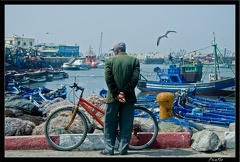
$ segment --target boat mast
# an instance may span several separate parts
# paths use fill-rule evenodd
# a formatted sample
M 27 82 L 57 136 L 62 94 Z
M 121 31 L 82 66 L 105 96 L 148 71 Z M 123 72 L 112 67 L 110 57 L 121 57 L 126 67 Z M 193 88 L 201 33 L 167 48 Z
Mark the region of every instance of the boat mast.
M 217 61 L 216 63 L 217 59 L 217 45 L 215 39 L 215 32 L 213 32 L 214 38 L 213 42 L 214 50 L 214 72 L 216 76 L 216 80 L 217 78 L 217 66 L 216 68 Z
M 99 52 L 98 56 L 99 58 L 97 59 L 102 59 L 102 33 L 101 31 L 100 43 L 99 48 Z

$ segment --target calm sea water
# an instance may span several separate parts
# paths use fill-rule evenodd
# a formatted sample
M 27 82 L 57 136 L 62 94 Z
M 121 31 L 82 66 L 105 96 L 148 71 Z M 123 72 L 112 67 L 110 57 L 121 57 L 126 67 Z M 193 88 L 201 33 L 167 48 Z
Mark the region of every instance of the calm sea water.
M 73 93 L 70 93 L 71 89 L 69 87 L 71 84 L 72 86 L 75 81 L 81 86 L 85 88 L 84 92 L 83 97 L 87 97 L 93 93 L 98 94 L 103 88 L 107 90 L 107 87 L 104 78 L 104 69 L 93 68 L 89 70 L 64 70 L 69 74 L 69 78 L 54 80 L 49 82 L 37 83 L 31 83 L 24 86 L 26 86 L 30 88 L 34 88 L 37 86 L 43 87 L 44 86 L 48 88 L 53 90 L 61 87 L 62 84 L 66 86 L 68 89 L 68 94 L 67 99 L 68 99 L 72 101 L 77 98 L 76 97 L 72 97 Z M 158 80 L 153 70 L 156 67 L 160 67 L 161 69 L 166 68 L 168 68 L 168 65 L 150 64 L 141 64 L 140 66 L 142 75 L 149 80 Z M 219 76 L 228 77 L 234 77 L 235 75 L 235 70 L 233 71 L 229 68 L 220 68 L 221 73 L 218 73 Z M 204 66 L 203 70 L 207 73 L 203 75 L 203 81 L 208 81 L 209 73 L 213 73 L 214 69 L 208 65 L 209 66 Z M 141 91 L 136 88 L 135 91 L 137 95 L 137 97 L 140 97 L 146 95 L 146 93 Z M 235 98 L 231 98 L 229 99 L 233 99 Z M 207 96 L 210 98 L 212 97 Z

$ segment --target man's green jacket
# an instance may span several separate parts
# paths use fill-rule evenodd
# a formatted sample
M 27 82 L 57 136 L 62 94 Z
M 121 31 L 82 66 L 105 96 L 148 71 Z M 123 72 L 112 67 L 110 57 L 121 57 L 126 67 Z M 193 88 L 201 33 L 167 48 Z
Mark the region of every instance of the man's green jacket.
M 104 70 L 105 70 L 105 80 L 108 88 L 108 92 L 106 98 L 107 103 L 111 103 L 116 102 L 115 98 L 119 93 L 120 92 L 124 92 L 126 100 L 126 102 L 131 102 L 136 103 L 137 99 L 136 100 L 135 88 L 137 85 L 140 74 L 140 64 L 138 59 L 134 57 L 130 56 L 126 53 L 125 52 L 121 52 L 116 55 L 107 59 L 106 58 Z

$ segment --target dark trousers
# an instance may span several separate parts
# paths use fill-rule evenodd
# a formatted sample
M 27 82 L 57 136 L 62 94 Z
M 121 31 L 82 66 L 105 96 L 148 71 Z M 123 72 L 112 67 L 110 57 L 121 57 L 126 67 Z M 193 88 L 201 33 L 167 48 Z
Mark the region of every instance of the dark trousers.
M 111 154 L 115 153 L 114 152 L 114 148 L 116 143 L 117 131 L 119 125 L 120 132 L 118 149 L 120 154 L 123 154 L 127 152 L 128 148 L 128 144 L 129 144 L 132 132 L 133 123 L 134 115 L 134 103 L 125 103 L 116 102 L 112 103 L 108 103 L 106 106 L 105 116 L 104 123 L 104 139 L 105 151 Z

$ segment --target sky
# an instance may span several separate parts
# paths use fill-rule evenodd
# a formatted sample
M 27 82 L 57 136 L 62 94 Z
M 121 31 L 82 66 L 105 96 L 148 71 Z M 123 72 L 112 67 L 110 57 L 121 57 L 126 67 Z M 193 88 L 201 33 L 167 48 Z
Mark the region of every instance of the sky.
M 36 43 L 57 43 L 72 46 L 76 44 L 80 47 L 80 52 L 85 53 L 91 48 L 97 55 L 100 51 L 103 53 L 108 53 L 115 43 L 121 41 L 125 42 L 128 53 L 148 54 L 155 53 L 168 54 L 171 52 L 178 52 L 182 49 L 188 52 L 201 49 L 203 53 L 213 51 L 213 47 L 205 49 L 205 47 L 210 47 L 214 37 L 213 32 L 215 33 L 216 42 L 220 50 L 226 49 L 235 54 L 236 25 L 235 4 L 222 5 L 218 4 L 194 5 L 179 4 L 167 5 L 160 4 L 148 5 L 86 5 L 80 4 L 66 5 L 52 5 L 48 4 L 44 5 L 35 5 L 21 4 L 14 5 L 6 3 L 4 7 L 5 11 L 5 37 L 9 37 L 14 34 L 28 38 L 34 38 Z M 165 33 L 169 30 L 173 30 L 178 33 L 169 33 L 168 38 L 162 38 L 158 47 L 157 44 L 157 38 Z

